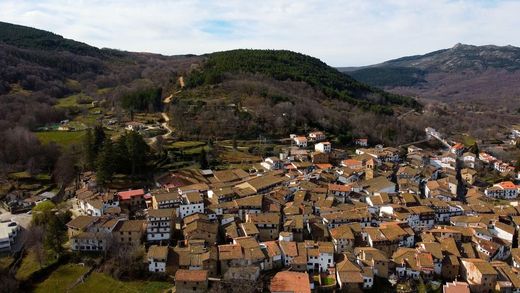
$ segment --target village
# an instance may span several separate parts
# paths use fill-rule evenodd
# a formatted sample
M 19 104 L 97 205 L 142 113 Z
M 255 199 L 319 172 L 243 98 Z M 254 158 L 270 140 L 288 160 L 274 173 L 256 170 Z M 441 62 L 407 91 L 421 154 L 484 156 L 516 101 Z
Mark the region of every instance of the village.
M 276 156 L 267 157 L 245 169 L 235 168 L 218 170 L 191 168 L 157 174 L 154 187 L 112 190 L 98 188 L 94 171 L 81 174 L 80 183 L 66 197 L 73 218 L 67 224 L 67 249 L 84 257 L 111 254 L 114 250 L 130 253 L 141 247 L 146 249 L 143 257 L 148 273 L 168 279 L 177 292 L 205 292 L 213 290 L 236 290 L 248 292 L 300 292 L 341 290 L 350 292 L 388 288 L 400 292 L 411 292 L 425 288 L 447 292 L 520 292 L 520 249 L 518 245 L 520 214 L 517 198 L 520 191 L 520 173 L 515 167 L 517 162 L 500 160 L 483 149 L 447 139 L 433 128 L 426 128 L 425 132 L 429 143 L 412 144 L 399 148 L 370 145 L 368 139 L 360 138 L 354 140 L 354 154 L 335 148 L 322 131 L 314 131 L 304 135 L 291 135 L 285 148 Z M 21 226 L 14 220 L 2 222 L 0 246 L 3 250 L 14 249 Z M 520 137 L 520 132 L 514 127 L 510 135 L 513 142 Z M 493 181 L 489 181 L 490 174 L 495 174 Z

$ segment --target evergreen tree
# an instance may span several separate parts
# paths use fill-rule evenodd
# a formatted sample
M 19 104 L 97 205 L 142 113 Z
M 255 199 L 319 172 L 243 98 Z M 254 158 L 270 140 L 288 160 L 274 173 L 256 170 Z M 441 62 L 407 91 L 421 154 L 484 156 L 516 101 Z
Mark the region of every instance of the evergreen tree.
M 102 126 L 100 125 L 98 125 L 94 127 L 94 150 L 96 154 L 101 148 L 106 138 L 106 135 Z
M 83 164 L 86 170 L 93 170 L 95 166 L 94 166 L 96 158 L 96 152 L 94 146 L 94 137 L 91 129 L 87 129 L 83 141 Z
M 96 177 L 98 184 L 103 185 L 112 180 L 112 177 L 115 171 L 114 148 L 111 140 L 106 140 L 105 143 L 101 149 L 96 161 Z
M 126 146 L 128 153 L 128 158 L 130 162 L 131 170 L 131 174 L 134 175 L 138 172 L 142 172 L 146 163 L 146 158 L 148 151 L 148 146 L 141 135 L 135 131 L 131 131 L 125 135 Z
M 473 147 L 474 155 L 475 153 L 477 160 L 479 157 L 479 151 L 480 153 L 478 145 L 475 141 L 475 143 Z
M 209 165 L 206 152 L 205 149 L 201 149 L 203 150 L 200 152 L 199 162 L 201 170 L 202 169 L 208 169 L 209 167 Z

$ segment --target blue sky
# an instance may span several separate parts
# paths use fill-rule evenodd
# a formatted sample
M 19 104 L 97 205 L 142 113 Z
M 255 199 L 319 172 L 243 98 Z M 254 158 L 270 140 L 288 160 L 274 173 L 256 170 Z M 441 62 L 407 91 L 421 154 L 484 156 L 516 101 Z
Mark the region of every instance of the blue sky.
M 99 47 L 106 47 L 134 51 L 144 51 L 170 55 L 191 53 L 197 54 L 239 48 L 289 49 L 317 57 L 334 66 L 352 66 L 372 64 L 403 56 L 426 53 L 435 50 L 450 47 L 459 42 L 478 45 L 488 44 L 520 46 L 520 1 L 504 0 L 332 0 L 325 1 L 311 0 L 290 1 L 282 0 L 221 0 L 217 1 L 201 0 L 158 1 L 118 0 L 111 1 L 89 0 L 0 0 L 0 20 L 44 29 Z

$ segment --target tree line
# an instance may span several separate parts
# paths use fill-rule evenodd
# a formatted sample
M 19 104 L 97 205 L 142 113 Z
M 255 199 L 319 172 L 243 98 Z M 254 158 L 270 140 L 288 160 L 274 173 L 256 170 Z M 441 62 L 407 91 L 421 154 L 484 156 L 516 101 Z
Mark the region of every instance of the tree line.
M 107 136 L 101 126 L 97 126 L 93 129 L 87 130 L 83 143 L 83 156 L 84 168 L 87 170 L 95 170 L 97 183 L 103 186 L 112 181 L 114 174 L 125 174 L 134 176 L 146 173 L 146 164 L 150 154 L 150 149 L 140 134 L 134 131 L 127 132 L 117 139 L 113 140 Z

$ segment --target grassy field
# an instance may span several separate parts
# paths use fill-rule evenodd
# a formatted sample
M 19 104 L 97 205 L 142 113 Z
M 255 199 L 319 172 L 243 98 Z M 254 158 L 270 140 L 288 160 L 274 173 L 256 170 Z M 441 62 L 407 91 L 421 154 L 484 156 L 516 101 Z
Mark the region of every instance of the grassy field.
M 41 269 L 40 264 L 37 259 L 36 254 L 32 251 L 29 250 L 28 254 L 24 257 L 21 264 L 16 273 L 16 279 L 21 281 L 26 280 L 34 273 L 40 270 Z M 43 264 L 43 268 L 44 267 L 51 264 L 52 263 L 46 263 L 48 264 Z
M 204 145 L 207 143 L 200 141 L 178 141 L 173 143 L 169 146 L 173 149 L 183 149 L 199 147 Z
M 79 93 L 81 94 L 72 95 L 64 98 L 58 99 L 58 104 L 57 102 L 56 107 L 63 108 L 77 107 L 84 108 L 88 108 L 92 105 L 90 104 L 79 104 L 78 101 L 80 99 L 88 100 L 92 100 L 92 98 L 84 94 Z
M 9 267 L 14 261 L 14 258 L 8 255 L 0 257 L 0 273 L 6 271 Z
M 81 140 L 85 133 L 84 131 L 66 132 L 68 131 L 48 131 L 44 132 L 36 132 L 35 134 L 43 144 L 47 144 L 51 142 L 54 142 L 60 145 L 69 145 L 75 143 L 81 143 Z
M 228 150 L 222 151 L 219 155 L 219 157 L 223 162 L 231 164 L 250 163 L 262 162 L 262 158 L 258 156 L 252 155 L 248 153 L 240 151 L 230 149 Z
M 466 147 L 470 147 L 474 145 L 476 143 L 476 139 L 468 135 L 464 135 L 463 138 L 463 143 Z
M 44 281 L 36 286 L 34 292 L 39 292 L 43 293 L 52 292 L 56 293 L 61 292 L 70 292 L 68 289 L 84 274 L 90 269 L 87 267 L 81 266 L 74 264 L 67 264 L 60 267 L 56 270 Z M 92 291 L 95 292 L 104 292 L 102 291 Z
M 164 292 L 164 291 L 173 287 L 173 285 L 167 282 L 147 281 L 140 281 L 124 282 L 114 279 L 107 275 L 97 272 L 93 272 L 84 283 L 80 284 L 74 288 L 70 292 L 84 293 L 101 292 L 107 293 L 114 292 L 133 292 L 156 293 Z

